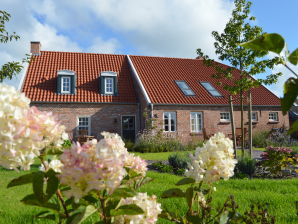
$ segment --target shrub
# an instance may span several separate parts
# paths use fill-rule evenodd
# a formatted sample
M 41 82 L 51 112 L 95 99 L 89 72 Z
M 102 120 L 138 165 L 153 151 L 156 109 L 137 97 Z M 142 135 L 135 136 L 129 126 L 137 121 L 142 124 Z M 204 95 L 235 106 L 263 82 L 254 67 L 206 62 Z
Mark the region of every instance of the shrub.
M 164 152 L 177 151 L 181 151 L 185 150 L 185 148 L 177 139 L 164 137 L 161 135 L 153 135 L 146 133 L 140 134 L 133 148 L 133 151 L 145 153 L 152 152 Z
M 253 134 L 252 138 L 252 142 L 253 146 L 263 148 L 267 146 L 267 142 L 266 139 L 267 139 L 269 135 L 269 131 L 263 131 L 261 132 L 257 132 Z
M 256 161 L 257 160 L 246 157 L 240 160 L 239 160 L 235 167 L 235 176 L 239 178 L 243 178 L 248 177 L 252 178 L 256 170 Z
M 124 143 L 125 141 L 125 147 L 126 149 L 127 147 L 128 151 L 132 151 L 134 146 L 134 143 L 133 142 L 129 140 L 125 140 Z
M 189 142 L 186 146 L 185 144 L 185 151 L 193 151 L 198 147 L 202 147 L 204 142 L 203 140 L 196 140 L 198 141 L 193 141 Z
M 153 164 L 149 165 L 149 169 L 150 168 L 157 171 L 164 173 L 172 173 L 173 171 L 173 170 L 172 166 L 165 164 L 161 162 L 157 162 L 155 163 L 151 163 Z
M 176 154 L 173 154 L 168 157 L 168 161 L 169 163 L 173 168 L 174 173 L 178 175 L 183 175 L 188 166 L 188 164 L 190 161 L 190 160 L 189 156 L 185 153 L 184 154 L 178 153 L 174 153 Z
M 298 170 L 297 168 L 298 164 L 298 155 L 292 149 L 283 147 L 267 147 L 265 153 L 264 151 L 261 155 L 261 159 L 260 165 L 270 173 L 268 174 L 274 177 L 280 177 L 291 174 L 291 171 Z

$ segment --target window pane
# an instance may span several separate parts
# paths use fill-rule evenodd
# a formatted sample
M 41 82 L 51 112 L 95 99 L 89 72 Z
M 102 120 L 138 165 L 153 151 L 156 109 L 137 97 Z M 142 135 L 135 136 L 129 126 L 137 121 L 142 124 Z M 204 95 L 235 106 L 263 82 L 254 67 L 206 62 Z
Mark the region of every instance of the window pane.
M 218 97 L 223 96 L 208 82 L 201 82 L 201 85 L 213 96 Z
M 194 132 L 201 132 L 202 130 L 202 113 L 200 112 L 191 112 L 191 131 Z
M 186 83 L 185 81 L 176 81 L 176 83 L 183 93 L 188 96 L 189 95 L 195 95 L 193 91 L 191 89 Z
M 164 131 L 176 131 L 176 113 L 174 112 L 164 112 Z

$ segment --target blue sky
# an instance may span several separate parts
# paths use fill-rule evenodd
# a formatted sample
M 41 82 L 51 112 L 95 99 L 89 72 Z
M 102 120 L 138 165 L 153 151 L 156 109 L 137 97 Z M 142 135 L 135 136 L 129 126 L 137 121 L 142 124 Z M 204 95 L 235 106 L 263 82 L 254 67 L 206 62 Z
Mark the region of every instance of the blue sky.
M 1 0 L 1 9 L 8 11 L 12 14 L 12 18 L 7 27 L 9 31 L 15 31 L 22 37 L 17 43 L 5 44 L 0 45 L 0 64 L 10 61 L 19 60 L 29 51 L 29 41 L 40 41 L 44 50 L 69 51 L 125 54 L 132 54 L 154 56 L 162 56 L 194 58 L 196 49 L 200 48 L 211 57 L 215 57 L 211 34 L 213 30 L 222 31 L 231 14 L 233 5 L 231 0 L 152 0 L 148 1 L 130 0 L 27 0 L 25 5 L 23 0 Z M 286 40 L 291 51 L 298 46 L 298 32 L 295 28 L 295 11 L 298 7 L 298 1 L 294 0 L 253 0 L 251 11 L 253 15 L 257 17 L 256 23 L 267 32 L 276 32 L 282 34 Z M 268 87 L 277 95 L 282 96 L 282 84 L 290 75 L 284 68 L 280 67 L 275 70 L 286 73 L 276 85 Z M 11 81 L 5 82 L 17 86 L 23 76 L 24 72 Z

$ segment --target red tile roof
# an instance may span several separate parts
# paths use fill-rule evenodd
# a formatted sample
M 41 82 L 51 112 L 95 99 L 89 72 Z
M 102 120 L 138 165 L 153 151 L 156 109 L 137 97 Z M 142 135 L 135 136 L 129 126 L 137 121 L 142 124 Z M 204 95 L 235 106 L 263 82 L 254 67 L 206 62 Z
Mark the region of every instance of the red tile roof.
M 132 78 L 126 56 L 122 55 L 101 54 L 85 53 L 58 52 L 42 51 L 40 56 L 34 56 L 28 68 L 22 90 L 32 101 L 61 102 L 99 102 L 110 103 L 114 102 L 121 103 L 136 103 L 136 95 L 133 86 Z M 73 70 L 76 74 L 76 94 L 73 95 L 69 94 L 57 94 L 57 70 Z M 99 76 L 102 71 L 113 71 L 118 73 L 118 96 L 105 96 L 100 94 L 99 89 Z
M 204 65 L 202 60 L 196 59 L 171 58 L 161 57 L 134 56 L 130 56 L 136 70 L 152 103 L 159 104 L 228 104 L 228 92 L 216 84 L 217 80 L 211 77 L 215 72 L 213 68 Z M 252 90 L 253 105 L 265 105 L 280 106 L 280 99 L 263 86 L 261 86 Z M 185 96 L 181 90 L 180 90 L 174 80 L 184 80 L 194 92 L 196 96 Z M 208 91 L 198 83 L 203 81 L 206 81 L 212 84 L 224 97 L 214 97 L 208 93 Z M 235 100 L 234 104 L 240 104 L 239 100 Z M 234 75 L 239 76 L 239 73 Z

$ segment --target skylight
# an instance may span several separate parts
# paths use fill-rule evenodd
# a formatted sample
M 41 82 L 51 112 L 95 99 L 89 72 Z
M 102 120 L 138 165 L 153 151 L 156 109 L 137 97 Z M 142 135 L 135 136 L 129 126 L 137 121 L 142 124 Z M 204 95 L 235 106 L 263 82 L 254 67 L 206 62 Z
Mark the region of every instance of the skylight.
M 176 81 L 176 83 L 183 93 L 187 96 L 191 96 L 195 95 L 193 91 L 191 89 L 186 83 L 185 81 Z
M 217 97 L 221 97 L 222 95 L 208 82 L 200 82 L 202 85 L 212 96 Z

